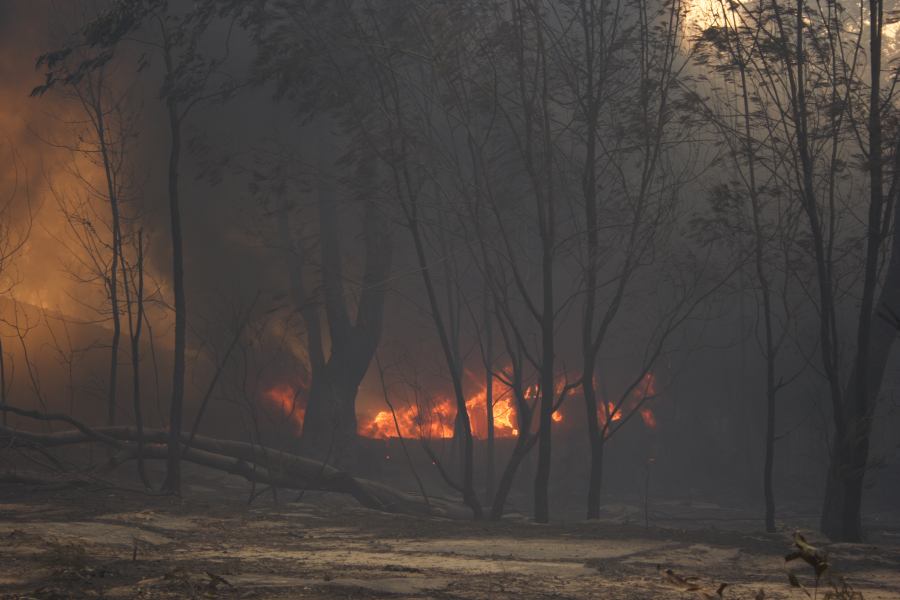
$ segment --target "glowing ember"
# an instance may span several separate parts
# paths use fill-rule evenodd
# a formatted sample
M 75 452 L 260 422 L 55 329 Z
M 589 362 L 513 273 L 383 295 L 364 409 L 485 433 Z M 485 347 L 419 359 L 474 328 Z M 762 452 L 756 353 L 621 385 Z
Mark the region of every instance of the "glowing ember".
M 654 396 L 657 394 L 656 383 L 656 379 L 653 373 L 647 372 L 641 381 L 636 387 L 633 394 L 640 399 L 649 398 Z
M 620 421 L 624 416 L 632 414 L 634 411 L 638 411 L 645 426 L 652 429 L 657 427 L 656 418 L 652 410 L 643 403 L 657 395 L 656 379 L 653 373 L 648 372 L 634 388 L 631 392 L 618 406 L 612 402 L 606 402 L 605 406 L 601 403 L 598 409 L 598 417 L 602 428 L 607 425 L 607 419 L 611 422 Z
M 292 424 L 294 431 L 299 434 L 302 430 L 302 426 L 305 413 L 305 409 L 299 405 L 298 393 L 292 386 L 285 384 L 279 384 L 264 392 L 262 398 L 267 405 L 272 408 L 277 410 L 288 422 Z
M 622 412 L 616 408 L 615 404 L 611 402 L 607 402 L 607 406 L 606 410 L 610 417 L 610 420 L 613 422 L 621 420 L 622 416 Z M 601 420 L 607 415 L 603 414 Z

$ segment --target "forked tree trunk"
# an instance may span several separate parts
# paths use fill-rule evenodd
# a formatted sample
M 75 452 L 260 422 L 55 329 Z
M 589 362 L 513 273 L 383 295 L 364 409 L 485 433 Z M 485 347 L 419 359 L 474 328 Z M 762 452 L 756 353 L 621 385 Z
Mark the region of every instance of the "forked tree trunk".
M 370 232 L 367 237 L 374 238 L 368 245 L 367 261 L 369 265 L 364 284 L 369 287 L 362 293 L 356 325 L 350 325 L 345 308 L 342 287 L 331 294 L 326 290 L 325 301 L 331 337 L 331 352 L 326 363 L 314 367 L 303 426 L 302 443 L 303 452 L 320 460 L 330 460 L 344 468 L 351 469 L 356 466 L 358 443 L 355 404 L 359 386 L 372 360 L 380 338 L 384 296 L 384 283 L 390 266 L 390 247 L 377 247 L 375 239 L 378 233 Z M 322 235 L 330 237 L 329 241 L 323 240 L 323 269 L 332 269 L 332 274 L 322 273 L 326 281 L 342 277 L 339 264 L 341 254 L 337 248 L 337 226 L 322 229 Z M 367 222 L 374 219 L 373 215 L 366 213 Z M 330 251 L 325 248 L 333 244 L 334 248 Z M 367 232 L 373 225 L 366 224 Z
M 321 316 L 319 310 L 304 308 L 303 303 L 309 303 L 300 273 L 295 269 L 295 291 L 308 328 L 314 334 L 309 336 L 312 376 L 302 434 L 302 447 L 305 454 L 318 459 L 334 461 L 343 468 L 350 469 L 356 466 L 358 444 L 356 406 L 358 388 L 375 354 L 381 336 L 384 304 L 392 258 L 392 247 L 385 218 L 371 198 L 366 201 L 363 224 L 366 249 L 366 261 L 355 321 L 351 321 L 344 290 L 342 257 L 337 212 L 337 195 L 329 183 L 322 179 L 319 196 L 319 212 L 322 273 L 322 301 L 330 335 L 330 353 L 326 360 L 319 330 Z

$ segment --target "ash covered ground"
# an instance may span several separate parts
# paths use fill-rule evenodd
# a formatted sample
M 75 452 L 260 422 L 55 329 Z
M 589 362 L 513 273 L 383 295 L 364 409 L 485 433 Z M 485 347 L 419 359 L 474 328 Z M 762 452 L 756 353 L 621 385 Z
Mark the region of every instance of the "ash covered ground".
M 778 534 L 750 533 L 738 509 L 727 510 L 712 504 L 655 501 L 649 528 L 643 521 L 643 508 L 629 503 L 605 504 L 603 520 L 591 523 L 574 520 L 538 526 L 516 512 L 497 523 L 403 516 L 360 508 L 345 496 L 315 492 L 263 491 L 251 502 L 246 481 L 196 470 L 184 498 L 144 495 L 127 486 L 3 484 L 0 490 L 0 593 L 2 598 L 398 598 L 415 599 L 564 598 L 632 599 L 655 598 L 825 598 L 836 592 L 824 574 L 817 590 L 812 569 L 801 560 L 786 563 L 794 529 L 813 524 L 803 517 L 785 514 Z M 832 582 L 840 588 L 842 579 L 866 600 L 900 598 L 900 527 L 873 516 L 866 522 L 870 540 L 865 544 L 828 544 L 812 533 L 807 539 L 828 555 Z

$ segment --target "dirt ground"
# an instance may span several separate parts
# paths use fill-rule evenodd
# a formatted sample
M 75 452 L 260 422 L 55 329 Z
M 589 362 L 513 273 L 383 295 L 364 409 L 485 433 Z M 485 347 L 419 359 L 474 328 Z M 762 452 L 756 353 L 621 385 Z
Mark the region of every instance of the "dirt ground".
M 269 494 L 248 506 L 246 486 L 194 487 L 182 499 L 147 496 L 115 488 L 47 490 L 18 484 L 0 486 L 0 598 L 77 598 L 380 598 L 435 599 L 568 598 L 627 599 L 661 598 L 714 599 L 720 583 L 728 583 L 720 597 L 738 599 L 827 597 L 824 584 L 816 592 L 810 569 L 804 565 L 788 565 L 805 589 L 790 586 L 783 557 L 790 547 L 790 531 L 769 536 L 708 528 L 681 530 L 612 522 L 535 525 L 520 517 L 497 523 L 474 523 L 398 516 L 360 509 L 341 497 L 309 493 L 298 502 L 295 494 L 281 494 L 277 505 Z M 876 544 L 827 546 L 834 569 L 868 600 L 900 599 L 900 544 L 883 539 Z

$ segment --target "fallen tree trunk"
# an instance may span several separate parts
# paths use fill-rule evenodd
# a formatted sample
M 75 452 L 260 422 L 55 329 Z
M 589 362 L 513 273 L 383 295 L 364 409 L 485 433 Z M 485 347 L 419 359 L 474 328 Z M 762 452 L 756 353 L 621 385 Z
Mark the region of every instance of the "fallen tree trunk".
M 49 488 L 54 489 L 63 489 L 69 487 L 85 487 L 94 485 L 98 482 L 78 475 L 49 475 L 28 470 L 24 471 L 20 470 L 8 470 L 0 472 L 0 484 L 15 484 L 39 486 L 45 489 Z
M 449 501 L 432 501 L 429 508 L 421 498 L 374 481 L 356 477 L 321 462 L 278 450 L 244 442 L 217 439 L 197 435 L 184 450 L 183 460 L 209 468 L 240 476 L 252 482 L 288 489 L 325 491 L 349 494 L 364 507 L 395 513 L 453 518 L 468 518 L 468 510 Z M 78 429 L 42 434 L 0 426 L 0 443 L 7 447 L 25 447 L 34 446 L 49 448 L 96 442 L 107 444 L 128 452 L 137 451 L 132 445 L 141 440 L 144 458 L 164 460 L 168 454 L 165 445 L 168 438 L 168 431 L 156 429 L 145 429 L 140 439 L 135 429 L 121 426 L 90 428 L 81 425 Z M 186 443 L 190 437 L 183 433 L 182 440 Z
M 109 445 L 115 448 L 120 447 L 120 444 L 114 439 L 97 432 L 97 430 L 90 428 L 68 415 L 51 413 L 45 413 L 38 411 L 24 409 L 4 404 L 0 404 L 0 409 L 4 414 L 11 413 L 28 418 L 49 422 L 57 421 L 67 423 L 86 436 L 95 441 Z M 4 426 L 7 424 L 4 420 Z

